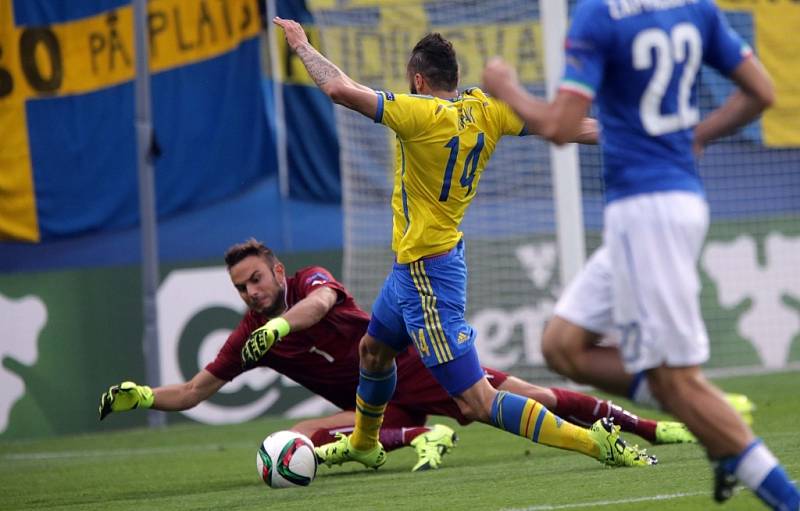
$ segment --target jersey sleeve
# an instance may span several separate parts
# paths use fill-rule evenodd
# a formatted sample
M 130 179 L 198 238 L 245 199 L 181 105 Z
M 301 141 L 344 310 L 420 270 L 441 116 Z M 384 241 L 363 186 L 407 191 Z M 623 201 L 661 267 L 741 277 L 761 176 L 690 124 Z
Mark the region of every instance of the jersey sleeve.
M 489 98 L 489 102 L 496 113 L 496 121 L 502 135 L 521 136 L 528 134 L 524 121 L 518 117 L 511 107 L 499 100 L 493 98 Z
M 393 130 L 402 140 L 409 140 L 422 133 L 431 125 L 433 120 L 442 107 L 432 97 L 406 94 L 394 94 L 390 92 L 378 91 L 378 106 L 374 122 L 383 124 Z
M 741 62 L 752 54 L 752 50 L 746 42 L 732 29 L 723 13 L 714 3 L 709 1 L 707 5 L 711 22 L 708 39 L 703 54 L 704 62 L 726 76 L 732 73 Z
M 347 296 L 347 292 L 342 284 L 337 281 L 327 269 L 317 266 L 312 266 L 299 270 L 295 276 L 295 283 L 298 301 L 304 298 L 316 290 L 320 287 L 327 287 L 335 291 L 337 295 L 337 304 L 343 302 Z
M 250 333 L 259 326 L 252 313 L 248 312 L 242 319 L 237 327 L 231 333 L 213 361 L 206 365 L 205 369 L 218 378 L 226 381 L 230 381 L 243 372 L 241 355 L 241 351 Z
M 607 9 L 604 2 L 590 2 L 579 3 L 575 9 L 573 19 L 567 34 L 565 45 L 565 72 L 559 89 L 569 91 L 593 99 L 602 81 L 607 56 L 614 30 Z

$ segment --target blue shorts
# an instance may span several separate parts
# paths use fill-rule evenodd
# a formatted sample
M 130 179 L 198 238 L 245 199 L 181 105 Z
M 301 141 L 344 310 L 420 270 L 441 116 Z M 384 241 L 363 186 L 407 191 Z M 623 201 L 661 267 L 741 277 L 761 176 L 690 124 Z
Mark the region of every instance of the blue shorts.
M 440 383 L 453 395 L 458 395 L 484 376 L 474 349 L 475 331 L 465 320 L 467 276 L 463 239 L 446 254 L 419 260 L 409 264 L 395 263 L 372 307 L 372 314 L 367 333 L 397 351 L 403 351 L 412 341 L 424 364 L 431 369 L 446 363 L 450 369 L 446 372 L 433 370 L 433 374 L 439 379 L 438 373 L 447 374 Z M 468 355 L 468 360 L 474 359 L 474 363 L 461 360 L 457 363 L 449 363 Z

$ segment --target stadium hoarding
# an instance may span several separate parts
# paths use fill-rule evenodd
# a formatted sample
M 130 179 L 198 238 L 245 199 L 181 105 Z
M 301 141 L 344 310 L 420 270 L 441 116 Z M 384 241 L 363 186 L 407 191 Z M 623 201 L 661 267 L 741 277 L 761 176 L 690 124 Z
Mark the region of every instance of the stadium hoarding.
M 128 379 L 144 383 L 143 331 L 137 267 L 112 268 L 0 275 L 0 361 L 0 438 L 11 439 L 145 426 L 146 413 L 115 414 L 101 423 L 96 419 L 99 395 L 110 385 Z M 796 269 L 800 264 L 800 225 L 795 218 L 773 220 L 750 233 L 740 230 L 738 224 L 715 223 L 701 259 L 703 282 L 702 304 L 712 342 L 711 367 L 746 367 L 779 368 L 800 360 L 800 281 Z M 481 281 L 471 280 L 470 320 L 479 333 L 478 345 L 482 363 L 541 381 L 547 376 L 539 348 L 541 331 L 559 292 L 554 241 L 549 235 L 505 240 L 501 253 L 518 266 L 513 278 L 531 283 L 526 301 L 507 304 L 502 296 L 480 294 Z M 225 268 L 216 261 L 210 264 L 176 265 L 163 269 L 158 294 L 161 371 L 164 383 L 184 382 L 211 360 L 241 315 L 244 306 L 229 281 Z M 235 380 L 207 402 L 187 412 L 168 414 L 169 424 L 190 420 L 214 424 L 245 421 L 262 415 L 311 416 L 329 412 L 332 406 L 270 370 L 258 369 Z M 340 251 L 280 255 L 290 272 L 309 264 L 322 264 L 341 276 Z M 491 241 L 472 240 L 467 249 Z

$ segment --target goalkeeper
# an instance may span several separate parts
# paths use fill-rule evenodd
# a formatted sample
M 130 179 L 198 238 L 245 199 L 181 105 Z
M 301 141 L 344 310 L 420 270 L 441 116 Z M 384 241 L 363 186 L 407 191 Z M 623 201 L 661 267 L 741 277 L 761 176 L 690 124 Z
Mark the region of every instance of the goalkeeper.
M 350 294 L 326 269 L 316 266 L 301 269 L 293 276 L 286 276 L 284 267 L 271 250 L 258 241 L 252 239 L 228 249 L 225 259 L 232 282 L 249 309 L 212 362 L 187 382 L 154 388 L 127 382 L 113 386 L 100 398 L 100 420 L 111 413 L 141 408 L 175 411 L 188 409 L 209 398 L 227 382 L 255 366 L 269 366 L 344 410 L 328 417 L 302 421 L 291 428 L 310 437 L 315 445 L 323 445 L 354 426 L 355 393 L 359 378 L 359 341 L 366 329 L 370 316 L 359 308 Z M 438 468 L 443 455 L 453 447 L 457 435 L 444 425 L 426 426 L 427 415 L 445 415 L 465 425 L 469 422 L 451 396 L 438 384 L 414 350 L 406 350 L 397 357 L 398 378 L 397 389 L 387 408 L 385 422 L 379 436 L 386 450 L 412 445 L 416 450 L 419 459 L 413 470 Z M 484 368 L 488 380 L 494 387 L 534 398 L 562 417 L 586 426 L 603 417 L 610 417 L 626 431 L 639 435 L 653 443 L 694 442 L 693 438 L 682 424 L 640 418 L 607 401 L 565 389 L 538 387 L 494 369 Z

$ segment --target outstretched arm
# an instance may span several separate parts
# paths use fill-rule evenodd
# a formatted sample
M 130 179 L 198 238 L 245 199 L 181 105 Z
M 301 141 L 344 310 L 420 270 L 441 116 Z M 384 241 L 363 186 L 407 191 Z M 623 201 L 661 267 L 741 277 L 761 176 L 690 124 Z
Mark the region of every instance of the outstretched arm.
M 722 105 L 713 111 L 694 128 L 694 149 L 696 154 L 700 154 L 705 146 L 715 140 L 731 133 L 755 119 L 767 108 L 773 104 L 775 99 L 773 85 L 769 76 L 755 57 L 751 56 L 743 61 L 736 68 L 730 77 L 739 87 Z
M 145 385 L 139 385 L 131 381 L 126 381 L 111 387 L 100 396 L 99 417 L 101 421 L 112 412 L 120 412 L 135 409 L 146 409 L 151 408 L 164 411 L 178 411 L 191 408 L 215 394 L 226 382 L 216 377 L 204 368 L 188 382 L 158 387 L 154 389 Z
M 190 381 L 178 384 L 167 385 L 153 389 L 154 396 L 153 409 L 168 411 L 179 411 L 191 408 L 215 394 L 226 382 L 218 378 L 204 368 L 194 376 Z
M 597 143 L 597 134 L 596 123 L 592 127 L 591 120 L 585 118 L 592 100 L 566 91 L 560 91 L 551 103 L 531 95 L 521 86 L 515 72 L 505 61 L 497 57 L 490 60 L 483 73 L 483 84 L 487 92 L 508 104 L 525 123 L 531 133 L 542 137 L 557 144 L 563 144 L 571 142 L 590 143 Z
M 373 119 L 377 111 L 378 99 L 375 91 L 354 81 L 335 65 L 317 51 L 309 42 L 304 30 L 300 24 L 292 20 L 286 20 L 276 16 L 272 22 L 282 28 L 289 46 L 300 58 L 309 74 L 320 89 L 335 102 Z

